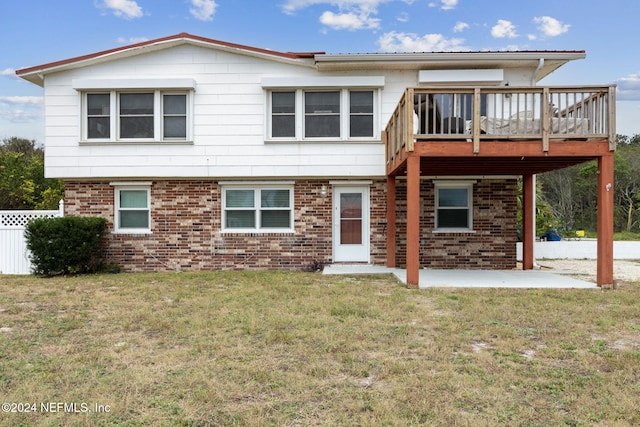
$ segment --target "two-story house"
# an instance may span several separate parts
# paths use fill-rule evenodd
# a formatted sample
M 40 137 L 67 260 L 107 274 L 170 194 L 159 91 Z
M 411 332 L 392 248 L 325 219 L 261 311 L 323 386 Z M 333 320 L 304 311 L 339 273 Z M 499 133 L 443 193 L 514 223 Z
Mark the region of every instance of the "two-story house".
M 535 174 L 595 159 L 599 160 L 599 242 L 598 284 L 612 284 L 612 201 L 615 91 L 613 87 L 539 87 L 535 83 L 569 61 L 585 58 L 584 51 L 340 54 L 279 52 L 181 34 L 20 70 L 17 75 L 45 89 L 45 176 L 65 180 L 65 214 L 103 216 L 111 223 L 106 256 L 127 271 L 162 271 L 232 269 L 303 269 L 328 263 L 365 263 L 406 266 L 409 286 L 418 286 L 418 268 L 513 269 L 516 265 L 517 178 L 523 177 L 524 269 L 533 267 L 533 207 Z

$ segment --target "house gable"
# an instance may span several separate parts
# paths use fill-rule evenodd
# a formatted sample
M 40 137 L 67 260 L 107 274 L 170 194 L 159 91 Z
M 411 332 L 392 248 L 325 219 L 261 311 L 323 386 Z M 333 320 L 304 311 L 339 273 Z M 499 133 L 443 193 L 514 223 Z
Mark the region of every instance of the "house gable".
M 261 58 L 302 66 L 314 66 L 311 60 L 316 54 L 320 54 L 324 52 L 305 52 L 301 53 L 291 52 L 281 52 L 232 43 L 206 38 L 185 33 L 175 35 L 116 48 L 62 60 L 17 70 L 16 74 L 22 78 L 40 86 L 44 86 L 44 76 L 50 73 L 70 70 L 75 68 L 86 67 L 105 62 L 110 62 L 129 57 L 166 49 L 186 44 Z

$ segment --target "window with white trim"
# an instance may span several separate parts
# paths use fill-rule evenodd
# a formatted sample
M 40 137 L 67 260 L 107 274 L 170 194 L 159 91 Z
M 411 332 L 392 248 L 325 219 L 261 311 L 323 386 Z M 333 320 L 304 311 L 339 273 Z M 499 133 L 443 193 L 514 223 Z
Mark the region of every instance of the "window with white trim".
M 471 231 L 473 227 L 472 206 L 473 182 L 464 181 L 466 182 L 435 182 L 435 205 L 436 209 L 435 222 L 435 231 Z
M 293 187 L 288 185 L 284 186 L 279 185 L 261 186 L 240 186 L 231 185 L 223 187 L 223 202 L 222 229 L 226 231 L 241 232 L 293 232 Z
M 151 232 L 150 188 L 149 186 L 142 186 L 128 185 L 115 188 L 115 205 L 114 232 L 119 233 L 139 234 Z
M 268 92 L 268 139 L 312 140 L 317 139 L 373 139 L 377 132 L 375 118 L 378 114 L 376 105 L 378 93 L 377 89 L 275 89 Z
M 191 139 L 190 130 L 190 93 L 182 91 L 146 90 L 148 91 L 110 91 L 106 92 L 92 91 L 83 93 L 83 140 L 93 142 L 128 141 L 186 141 Z
M 283 138 L 295 137 L 296 131 L 296 91 L 276 92 L 275 91 L 271 93 L 271 138 Z

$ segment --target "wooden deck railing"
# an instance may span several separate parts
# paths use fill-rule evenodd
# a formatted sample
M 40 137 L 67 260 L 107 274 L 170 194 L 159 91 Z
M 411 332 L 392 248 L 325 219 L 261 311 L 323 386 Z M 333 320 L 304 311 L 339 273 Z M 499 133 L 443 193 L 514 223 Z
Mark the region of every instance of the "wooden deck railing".
M 416 141 L 451 140 L 473 140 L 474 153 L 479 153 L 481 141 L 501 139 L 515 140 L 541 140 L 543 152 L 549 151 L 549 140 L 575 140 L 608 139 L 611 150 L 615 150 L 615 86 L 561 87 L 504 87 L 493 87 L 447 88 L 443 87 L 421 88 L 407 88 L 390 119 L 384 133 L 387 149 L 387 162 L 392 162 L 403 151 L 412 152 Z

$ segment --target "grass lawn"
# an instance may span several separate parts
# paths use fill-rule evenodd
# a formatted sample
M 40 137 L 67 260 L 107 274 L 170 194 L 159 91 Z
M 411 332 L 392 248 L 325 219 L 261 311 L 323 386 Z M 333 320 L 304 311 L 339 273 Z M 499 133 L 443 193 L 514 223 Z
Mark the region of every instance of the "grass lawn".
M 389 276 L 353 277 L 277 272 L 217 272 L 213 273 L 127 274 L 45 279 L 25 276 L 0 276 L 0 393 L 3 402 L 15 402 L 12 408 L 32 413 L 0 413 L 0 426 L 62 425 L 195 426 L 425 425 L 622 426 L 640 424 L 640 283 L 626 284 L 616 291 L 574 290 L 408 290 Z

